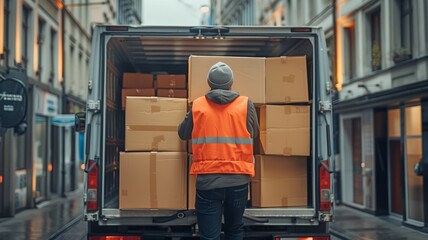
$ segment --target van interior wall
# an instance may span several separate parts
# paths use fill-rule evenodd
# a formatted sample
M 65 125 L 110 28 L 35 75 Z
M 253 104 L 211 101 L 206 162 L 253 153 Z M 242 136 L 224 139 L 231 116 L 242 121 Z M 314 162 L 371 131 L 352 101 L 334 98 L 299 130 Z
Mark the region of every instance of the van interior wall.
M 313 95 L 313 57 L 314 47 L 308 38 L 274 37 L 264 37 L 252 38 L 236 37 L 219 40 L 208 39 L 200 40 L 188 37 L 149 37 L 135 36 L 123 37 L 112 37 L 107 45 L 107 72 L 105 78 L 107 101 L 105 169 L 104 202 L 104 208 L 118 208 L 119 182 L 119 153 L 124 150 L 125 128 L 125 112 L 121 107 L 121 99 L 122 77 L 124 72 L 157 73 L 188 74 L 188 59 L 190 55 L 205 55 L 228 56 L 253 57 L 306 56 L 307 61 L 308 91 L 311 100 Z M 312 157 L 308 157 L 308 207 L 313 205 L 312 201 L 313 197 L 312 187 L 313 181 L 311 172 L 313 171 L 311 161 Z

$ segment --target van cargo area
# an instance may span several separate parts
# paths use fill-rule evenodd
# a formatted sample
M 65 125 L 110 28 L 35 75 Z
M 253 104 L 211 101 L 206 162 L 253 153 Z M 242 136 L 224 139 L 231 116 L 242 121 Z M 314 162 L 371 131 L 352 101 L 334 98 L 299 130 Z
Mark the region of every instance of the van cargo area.
M 175 196 L 180 203 L 175 205 L 188 207 L 177 209 L 122 209 L 119 204 L 120 186 L 120 174 L 125 174 L 120 168 L 121 155 L 125 152 L 125 119 L 127 108 L 123 102 L 123 76 L 130 73 L 186 75 L 189 79 L 191 68 L 190 56 L 247 57 L 265 58 L 303 56 L 306 62 L 307 90 L 307 99 L 305 111 L 308 117 L 308 143 L 301 155 L 290 160 L 290 164 L 285 165 L 276 157 L 268 154 L 256 157 L 256 170 L 261 174 L 256 177 L 257 181 L 265 178 L 283 180 L 284 184 L 272 185 L 273 188 L 294 188 L 293 182 L 298 182 L 303 197 L 285 200 L 277 199 L 269 199 L 267 188 L 261 190 L 259 181 L 252 188 L 244 218 L 246 236 L 264 236 L 285 237 L 284 232 L 297 237 L 310 233 L 314 236 L 328 234 L 328 222 L 332 220 L 332 208 L 320 209 L 322 194 L 326 194 L 327 202 L 331 204 L 330 182 L 326 191 L 322 192 L 321 173 L 334 165 L 327 161 L 323 166 L 319 160 L 329 160 L 331 152 L 331 143 L 330 132 L 331 116 L 328 107 L 329 96 L 328 83 L 328 67 L 324 35 L 320 28 L 244 27 L 159 27 L 97 26 L 94 33 L 88 105 L 86 120 L 86 144 L 89 165 L 96 165 L 97 178 L 95 195 L 96 205 L 85 210 L 85 218 L 89 223 L 89 228 L 93 233 L 105 231 L 133 231 L 142 236 L 145 231 L 162 236 L 173 236 L 176 231 L 185 234 L 180 236 L 186 236 L 188 230 L 195 233 L 196 216 L 188 200 L 192 197 Z M 277 172 L 268 172 L 267 166 L 291 168 L 299 161 L 305 161 L 289 178 Z M 275 106 L 266 108 L 262 102 L 255 101 L 259 114 L 274 112 L 285 112 Z M 187 88 L 192 91 L 181 95 L 190 99 L 195 92 L 186 81 Z M 155 86 L 148 86 L 147 96 L 154 95 Z M 291 108 L 302 104 L 297 101 L 289 104 L 291 111 L 296 111 Z M 320 113 L 320 107 L 325 101 L 327 105 L 326 111 Z M 174 91 L 167 91 L 164 95 L 173 97 Z M 258 152 L 261 143 L 256 143 L 254 152 Z M 280 149 L 280 155 L 290 155 L 284 150 Z M 88 193 L 85 198 L 88 204 L 91 199 Z M 90 105 L 99 101 L 99 108 Z M 287 201 L 290 205 L 277 207 Z M 88 169 L 88 177 L 94 169 Z M 186 187 L 191 179 L 186 178 Z M 326 172 L 327 181 L 331 176 Z M 91 184 L 87 179 L 88 190 Z M 206 84 L 206 79 L 199 79 Z M 189 161 L 184 167 L 189 168 Z M 186 188 L 186 196 L 190 190 Z M 270 95 L 266 89 L 265 95 Z M 279 105 L 274 102 L 270 105 Z

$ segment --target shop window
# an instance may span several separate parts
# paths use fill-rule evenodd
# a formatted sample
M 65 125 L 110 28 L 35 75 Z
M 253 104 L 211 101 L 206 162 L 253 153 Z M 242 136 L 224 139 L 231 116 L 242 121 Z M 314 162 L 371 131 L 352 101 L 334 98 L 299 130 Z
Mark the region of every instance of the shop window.
M 421 135 L 422 133 L 422 125 L 421 118 L 422 120 L 421 111 L 421 106 L 415 106 L 411 107 L 407 107 L 405 110 L 405 120 L 406 118 L 405 125 L 405 130 L 406 136 L 414 136 Z
M 423 178 L 415 173 L 414 169 L 417 164 L 421 162 L 422 158 L 422 140 L 421 136 L 416 138 L 406 138 L 406 160 L 407 164 L 406 171 L 407 193 L 407 219 L 417 221 L 422 223 L 424 221 L 423 198 Z
M 401 131 L 400 126 L 401 122 L 400 117 L 400 110 L 398 109 L 388 110 L 388 137 L 390 138 L 397 137 L 401 137 Z

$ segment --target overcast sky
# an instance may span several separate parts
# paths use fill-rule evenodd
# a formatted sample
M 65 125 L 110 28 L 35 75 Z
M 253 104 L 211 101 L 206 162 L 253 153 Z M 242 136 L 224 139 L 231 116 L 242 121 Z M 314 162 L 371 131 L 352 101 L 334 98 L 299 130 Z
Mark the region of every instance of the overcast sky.
M 200 11 L 200 7 L 203 5 L 209 5 L 210 0 L 143 0 L 143 25 L 183 25 L 185 26 L 200 25 L 200 22 L 202 14 Z

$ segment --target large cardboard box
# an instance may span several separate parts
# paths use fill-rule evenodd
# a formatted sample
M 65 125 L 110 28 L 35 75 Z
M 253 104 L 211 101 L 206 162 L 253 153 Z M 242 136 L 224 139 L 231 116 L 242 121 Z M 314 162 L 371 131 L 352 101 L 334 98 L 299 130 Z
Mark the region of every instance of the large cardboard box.
M 208 72 L 212 65 L 220 61 L 224 62 L 232 68 L 234 75 L 234 82 L 231 89 L 238 92 L 242 95 L 247 96 L 256 104 L 275 103 L 306 103 L 309 101 L 308 96 L 308 86 L 306 60 L 306 56 L 274 57 L 270 58 L 258 57 L 235 57 L 213 56 L 199 56 L 191 55 L 189 59 L 189 102 L 203 95 L 210 90 L 207 80 Z
M 126 128 L 125 131 L 125 151 L 155 151 L 186 152 L 186 141 L 182 141 L 177 134 L 178 126 L 183 120 L 186 114 L 187 104 L 187 100 L 178 98 L 144 97 L 127 97 L 125 119 Z
M 252 195 L 252 207 L 305 207 L 307 204 L 307 157 L 294 157 L 274 156 L 256 155 L 256 177 L 251 181 Z
M 126 97 L 129 96 L 155 96 L 155 90 L 154 88 L 151 88 L 147 89 L 122 89 L 122 109 L 123 111 L 126 107 Z
M 267 154 L 291 156 L 310 156 L 310 106 L 282 105 L 264 105 L 260 107 L 260 143 L 261 147 L 260 152 L 263 154 Z
M 131 153 L 125 152 L 120 152 L 119 199 L 119 209 L 166 209 L 181 210 L 186 209 L 187 175 L 187 154 L 183 152 L 137 152 Z
M 308 84 L 307 77 L 306 56 L 284 56 L 282 57 L 266 58 L 266 90 L 265 103 L 287 103 L 308 102 Z
M 201 96 L 205 95 L 210 89 L 207 80 L 207 76 L 210 68 L 216 63 L 220 61 L 229 65 L 233 71 L 234 75 L 234 81 L 231 89 L 237 91 L 242 95 L 247 96 L 255 103 L 264 103 L 265 87 L 265 58 L 247 57 L 233 57 L 211 56 L 197 56 L 193 55 L 189 57 L 189 100 L 190 102 Z
M 188 172 L 188 210 L 195 209 L 196 190 L 196 175 L 190 175 Z M 188 168 L 190 171 L 190 168 L 193 162 L 193 155 L 189 154 L 188 163 Z
M 123 81 L 122 88 L 125 89 L 136 89 L 149 88 L 153 88 L 154 86 L 153 76 L 152 74 L 140 73 L 129 73 L 125 72 L 124 74 L 123 72 Z
M 157 76 L 156 85 L 158 89 L 172 89 L 176 88 L 181 89 L 186 88 L 186 84 L 187 80 L 186 75 L 182 74 L 158 74 Z

